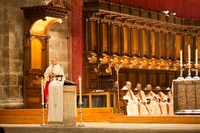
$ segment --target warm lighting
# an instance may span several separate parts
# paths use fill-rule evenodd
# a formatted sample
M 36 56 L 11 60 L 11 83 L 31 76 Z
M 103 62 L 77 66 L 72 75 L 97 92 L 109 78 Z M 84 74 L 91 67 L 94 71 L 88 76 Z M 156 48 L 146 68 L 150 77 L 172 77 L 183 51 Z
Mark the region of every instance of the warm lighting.
M 112 74 L 112 69 L 111 68 L 107 68 L 106 71 L 106 73 L 111 74 Z
M 129 64 L 129 60 L 125 58 L 123 61 L 123 64 Z
M 112 74 L 112 66 L 113 68 L 117 65 L 121 65 L 119 66 L 123 68 L 134 69 L 143 69 L 160 70 L 177 70 L 177 69 L 179 65 L 179 60 L 176 61 L 160 59 L 150 58 L 145 57 L 141 58 L 135 56 L 131 58 L 132 57 L 126 56 L 122 56 L 112 55 L 102 54 L 102 56 L 98 56 L 97 54 L 93 53 L 91 53 L 88 58 L 89 63 L 96 63 L 101 64 L 96 68 L 94 68 L 94 72 L 101 74 L 100 69 L 99 70 L 100 65 L 108 65 L 110 66 L 106 69 L 105 70 L 106 73 Z M 174 66 L 172 65 L 175 64 Z
M 94 57 L 89 57 L 88 59 L 90 63 L 96 63 L 97 61 L 97 57 L 96 57 L 92 56 Z
M 157 64 L 157 68 L 159 71 L 160 67 L 160 63 Z
M 42 70 L 42 57 L 41 59 L 42 55 L 42 42 L 37 38 L 32 38 L 31 41 L 31 52 L 32 50 L 31 55 L 31 69 L 35 69 Z
M 101 60 L 101 64 L 107 64 L 109 62 L 108 57 L 103 57 Z
M 99 69 L 98 68 L 94 68 L 94 70 L 97 74 L 99 71 Z
M 97 63 L 97 54 L 95 53 L 90 53 L 92 54 L 88 57 L 88 61 L 91 63 Z
M 169 64 L 167 62 L 166 66 L 166 70 L 170 69 L 169 68 Z
M 94 68 L 94 72 L 99 73 L 100 76 L 101 72 L 99 70 L 99 68 L 101 64 L 100 65 L 99 63 L 97 68 Z
M 142 67 L 142 61 L 140 61 L 139 66 L 140 70 Z
M 148 69 L 151 69 L 152 67 L 152 63 L 150 61 L 149 64 Z
M 114 58 L 112 61 L 113 64 L 118 64 L 119 63 L 119 59 L 118 58 Z
M 43 35 L 47 35 L 48 29 L 51 25 L 57 22 L 60 23 L 62 23 L 62 19 L 55 18 L 51 17 L 44 17 L 46 18 L 42 20 L 42 19 L 39 20 L 34 23 L 30 30 L 31 34 Z

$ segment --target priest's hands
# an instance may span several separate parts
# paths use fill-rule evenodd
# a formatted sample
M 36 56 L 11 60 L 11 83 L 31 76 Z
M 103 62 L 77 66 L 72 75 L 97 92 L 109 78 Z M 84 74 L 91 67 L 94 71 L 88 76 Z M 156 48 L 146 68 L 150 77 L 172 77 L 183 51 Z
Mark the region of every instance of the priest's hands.
M 52 78 L 56 76 L 56 74 L 49 74 L 49 77 Z

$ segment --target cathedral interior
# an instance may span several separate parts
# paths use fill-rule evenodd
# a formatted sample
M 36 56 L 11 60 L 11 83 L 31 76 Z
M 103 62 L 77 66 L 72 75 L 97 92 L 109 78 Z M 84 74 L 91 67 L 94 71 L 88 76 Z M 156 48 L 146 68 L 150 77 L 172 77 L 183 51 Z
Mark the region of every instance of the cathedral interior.
M 153 132 L 199 132 L 200 104 L 200 81 L 199 74 L 200 68 L 199 64 L 200 52 L 200 2 L 197 0 L 190 1 L 180 0 L 162 0 L 164 1 L 154 0 L 149 1 L 141 0 L 16 0 L 0 0 L 0 54 L 2 58 L 1 63 L 0 75 L 1 79 L 0 94 L 0 132 L 13 132 L 11 131 L 21 132 L 24 124 L 30 124 L 25 131 L 30 132 L 36 127 L 36 132 L 67 132 L 101 132 L 102 127 L 107 132 L 146 132 L 151 130 Z M 45 71 L 50 64 L 53 57 L 57 57 L 58 63 L 63 68 L 66 83 L 73 83 L 64 89 L 64 116 L 65 116 L 63 124 L 65 126 L 57 129 L 44 127 L 40 128 L 34 124 L 48 123 L 48 109 L 41 105 L 44 99 L 43 94 L 43 81 Z M 134 101 L 132 95 L 136 98 L 138 115 L 130 115 L 129 110 L 130 101 Z M 85 122 L 88 128 L 83 128 L 75 126 L 80 122 Z M 129 124 L 142 124 L 134 129 L 129 128 L 133 125 L 123 125 L 124 123 Z M 156 125 L 154 129 L 150 124 L 160 124 L 164 127 Z M 171 125 L 171 129 L 167 128 L 168 124 L 181 124 L 179 125 Z M 131 82 L 130 92 L 126 85 Z M 13 124 L 22 124 L 12 129 Z M 144 92 L 144 97 L 142 98 L 140 91 Z M 128 100 L 123 97 L 129 95 Z M 117 129 L 117 124 L 122 124 Z M 93 127 L 93 121 L 96 127 Z M 146 108 L 147 114 L 144 113 Z

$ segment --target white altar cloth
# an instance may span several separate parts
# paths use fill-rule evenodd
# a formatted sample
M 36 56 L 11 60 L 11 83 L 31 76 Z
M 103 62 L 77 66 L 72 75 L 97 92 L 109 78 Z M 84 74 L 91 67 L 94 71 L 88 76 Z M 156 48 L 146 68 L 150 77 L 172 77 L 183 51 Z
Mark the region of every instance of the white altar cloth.
M 63 122 L 63 83 L 64 83 L 63 81 L 53 80 L 49 85 L 49 101 L 48 118 L 48 122 Z

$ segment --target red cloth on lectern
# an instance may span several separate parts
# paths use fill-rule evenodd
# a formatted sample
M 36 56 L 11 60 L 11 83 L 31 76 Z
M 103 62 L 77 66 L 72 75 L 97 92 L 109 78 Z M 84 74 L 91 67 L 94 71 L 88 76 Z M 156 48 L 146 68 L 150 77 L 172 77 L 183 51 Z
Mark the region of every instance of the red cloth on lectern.
M 45 102 L 49 101 L 48 100 L 48 92 L 50 81 L 51 83 L 50 78 L 46 83 L 44 93 Z

